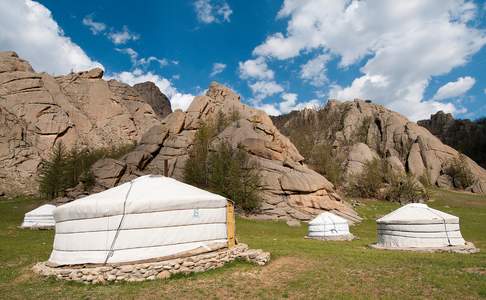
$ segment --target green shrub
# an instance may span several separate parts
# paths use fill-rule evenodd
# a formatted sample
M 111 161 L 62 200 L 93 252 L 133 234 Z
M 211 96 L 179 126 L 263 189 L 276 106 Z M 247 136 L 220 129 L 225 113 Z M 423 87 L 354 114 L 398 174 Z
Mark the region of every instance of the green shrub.
M 412 175 L 408 174 L 401 176 L 392 176 L 391 179 L 390 185 L 387 187 L 383 196 L 384 200 L 387 200 L 393 202 L 398 202 L 402 204 L 407 203 L 415 203 L 422 202 L 428 200 L 430 196 L 427 189 L 422 186 Z
M 464 189 L 474 184 L 475 178 L 468 165 L 466 156 L 462 154 L 458 154 L 460 155 L 452 159 L 451 159 L 445 171 L 446 174 L 452 177 L 454 182 L 454 186 L 458 188 Z
M 90 190 L 94 183 L 94 178 L 90 171 L 91 166 L 100 159 L 105 158 L 111 158 L 118 159 L 127 153 L 133 150 L 135 146 L 133 143 L 129 144 L 91 150 L 87 148 L 80 149 L 79 147 L 74 147 L 68 151 L 62 143 L 57 143 L 53 149 L 51 154 L 47 160 L 42 160 L 39 172 L 39 191 L 42 197 L 52 199 L 64 195 L 67 189 L 77 186 L 82 181 L 85 190 Z
M 350 196 L 356 197 L 371 198 L 380 198 L 380 190 L 384 188 L 385 184 L 389 179 L 391 175 L 391 171 L 388 166 L 384 160 L 377 159 L 373 159 L 373 160 L 366 162 L 361 172 L 351 177 L 346 188 L 346 193 Z
M 208 185 L 209 189 L 218 193 L 234 201 L 237 207 L 248 212 L 254 211 L 259 208 L 261 200 L 259 193 L 261 189 L 261 180 L 257 165 L 249 159 L 247 152 L 239 148 L 234 148 L 227 143 L 221 142 L 214 151 L 210 152 L 208 158 Z
M 214 127 L 209 124 L 203 123 L 201 127 L 197 130 L 194 143 L 189 152 L 189 157 L 185 163 L 184 172 L 184 181 L 191 184 L 201 187 L 208 187 L 208 168 L 207 163 L 210 143 L 215 135 L 215 131 Z
M 412 203 L 425 201 L 429 199 L 429 194 L 427 189 L 413 176 L 409 174 L 402 174 L 394 172 L 386 162 L 386 160 L 380 159 L 374 159 L 366 163 L 363 168 L 362 172 L 351 177 L 346 189 L 346 193 L 350 196 L 368 198 L 374 198 L 393 202 L 406 203 Z

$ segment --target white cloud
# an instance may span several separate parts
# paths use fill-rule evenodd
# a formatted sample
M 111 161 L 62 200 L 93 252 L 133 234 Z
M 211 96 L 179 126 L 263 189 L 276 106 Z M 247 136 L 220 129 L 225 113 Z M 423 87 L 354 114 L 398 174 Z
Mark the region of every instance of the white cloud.
M 330 60 L 330 56 L 326 54 L 322 54 L 308 61 L 308 62 L 301 66 L 301 70 L 300 75 L 303 80 L 308 82 L 312 85 L 317 86 L 315 87 L 323 86 L 328 80 L 326 73 L 326 63 Z
M 130 48 L 115 48 L 115 50 L 125 54 L 129 55 L 133 67 L 143 66 L 147 66 L 151 64 L 150 63 L 154 62 L 158 63 L 160 67 L 164 67 L 168 65 L 169 63 L 167 59 L 163 58 L 158 58 L 154 56 L 150 56 L 146 58 L 139 58 L 139 54 L 134 49 Z
M 295 110 L 300 110 L 306 108 L 316 108 L 320 106 L 320 101 L 316 99 L 313 99 L 309 101 L 305 102 L 297 103 L 298 95 L 294 93 L 284 93 L 282 96 L 282 101 L 278 104 L 279 108 L 279 111 L 283 114 L 288 113 Z
M 115 44 L 117 45 L 124 44 L 131 40 L 135 41 L 139 39 L 140 35 L 137 34 L 130 31 L 126 25 L 124 25 L 121 31 L 112 31 L 107 35 L 110 40 Z
M 93 20 L 93 15 L 91 14 L 86 16 L 85 16 L 82 21 L 83 24 L 87 26 L 94 35 L 96 35 L 106 30 L 107 27 L 106 24 L 105 24 L 101 22 L 97 22 Z
M 217 8 L 217 10 L 216 14 L 220 16 L 222 16 L 223 20 L 227 22 L 230 22 L 230 17 L 233 12 L 227 2 L 223 2 L 222 5 Z
M 442 100 L 457 97 L 465 94 L 468 90 L 472 88 L 476 81 L 475 79 L 469 76 L 461 77 L 456 80 L 457 81 L 449 82 L 438 89 L 436 93 L 433 97 L 434 100 Z
M 257 102 L 263 100 L 263 99 L 276 94 L 280 93 L 284 91 L 283 87 L 273 81 L 258 81 L 254 83 L 249 85 L 250 88 Z
M 218 1 L 204 0 L 196 0 L 194 3 L 194 7 L 197 17 L 198 21 L 206 24 L 215 23 L 230 22 L 230 17 L 233 12 L 227 2 L 223 0 Z
M 259 57 L 252 60 L 251 59 L 244 62 L 240 62 L 239 65 L 240 78 L 244 79 L 248 79 L 252 78 L 257 79 L 274 79 L 274 72 L 268 68 L 268 66 L 263 57 Z
M 0 51 L 11 50 L 15 51 L 23 58 L 27 60 L 31 63 L 35 70 L 48 72 L 56 75 L 69 73 L 71 71 L 78 71 L 87 70 L 96 67 L 104 67 L 99 63 L 91 59 L 81 48 L 67 37 L 52 16 L 50 11 L 42 5 L 34 1 L 26 0 L 24 1 L 0 1 Z
M 486 94 L 486 88 L 483 90 L 484 94 Z M 486 4 L 485 3 L 485 5 L 486 5 Z
M 340 58 L 339 65 L 345 67 L 367 60 L 361 69 L 362 75 L 358 77 L 348 86 L 342 87 L 335 85 L 329 96 L 339 98 L 368 98 L 397 110 L 413 119 L 427 116 L 438 108 L 454 112 L 457 108 L 451 104 L 438 103 L 434 100 L 425 101 L 422 97 L 431 77 L 446 74 L 456 67 L 464 65 L 486 42 L 486 32 L 474 27 L 477 8 L 473 2 L 456 0 L 435 0 L 382 1 L 310 0 L 306 1 L 286 0 L 278 14 L 278 19 L 288 18 L 286 33 L 273 33 L 265 41 L 254 49 L 253 54 L 257 56 L 277 58 L 281 60 L 293 58 L 309 51 L 323 51 Z
M 140 69 L 136 69 L 130 72 L 126 71 L 118 73 L 111 74 L 105 77 L 109 79 L 113 79 L 118 80 L 125 83 L 133 86 L 135 84 L 144 82 L 149 81 L 153 82 L 170 100 L 171 104 L 173 110 L 178 109 L 186 110 L 192 101 L 195 95 L 182 93 L 177 90 L 172 84 L 169 80 L 151 72 L 145 72 Z
M 301 110 L 305 108 L 318 108 L 321 104 L 319 100 L 315 99 L 305 102 L 297 103 L 298 95 L 294 93 L 284 93 L 281 98 L 283 99 L 280 103 L 268 104 L 264 104 L 256 105 L 256 108 L 260 109 L 264 111 L 268 114 L 274 116 L 288 113 L 295 110 Z
M 226 64 L 220 63 L 213 63 L 212 70 L 211 74 L 210 72 L 210 77 L 212 77 L 218 74 L 223 72 L 225 70 L 226 66 Z
M 274 105 L 270 104 L 262 104 L 258 105 L 253 106 L 258 109 L 262 110 L 267 114 L 271 116 L 276 116 L 281 115 L 281 113 Z

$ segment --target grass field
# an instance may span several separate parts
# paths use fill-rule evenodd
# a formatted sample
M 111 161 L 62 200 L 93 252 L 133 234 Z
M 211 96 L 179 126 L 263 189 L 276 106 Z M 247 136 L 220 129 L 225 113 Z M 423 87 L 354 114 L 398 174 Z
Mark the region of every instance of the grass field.
M 236 262 L 210 272 L 140 283 L 121 283 L 93 286 L 39 277 L 30 271 L 33 263 L 48 259 L 54 233 L 50 231 L 34 231 L 17 229 L 25 212 L 37 206 L 38 202 L 32 199 L 19 199 L 0 201 L 0 294 L 0 298 L 11 299 L 35 298 L 42 299 L 63 298 L 67 299 L 118 298 L 170 299 L 257 298 L 271 299 L 282 298 L 382 298 L 389 299 L 430 298 L 467 299 L 486 298 L 486 197 L 443 191 L 435 191 L 430 206 L 460 216 L 463 236 L 484 251 L 472 255 L 441 253 L 417 253 L 373 250 L 367 247 L 376 237 L 374 220 L 399 206 L 395 204 L 368 200 L 356 209 L 366 220 L 350 229 L 360 239 L 350 242 L 323 242 L 304 239 L 307 227 L 291 228 L 280 222 L 256 221 L 237 219 L 237 236 L 240 241 L 248 244 L 253 248 L 261 248 L 272 253 L 272 262 L 263 268 L 248 263 Z

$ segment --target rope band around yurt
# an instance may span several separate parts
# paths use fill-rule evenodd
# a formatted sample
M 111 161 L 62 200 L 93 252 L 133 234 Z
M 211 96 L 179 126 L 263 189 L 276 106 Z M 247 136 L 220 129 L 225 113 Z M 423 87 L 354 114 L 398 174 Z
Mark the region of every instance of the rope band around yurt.
M 106 264 L 109 258 L 113 256 L 114 252 L 114 248 L 115 244 L 120 232 L 126 213 L 126 204 L 131 190 L 133 185 L 133 181 L 130 181 L 130 185 L 125 197 L 123 204 L 123 211 L 122 216 L 121 218 L 114 237 L 109 250 L 105 259 L 104 264 Z
M 428 210 L 435 215 L 442 219 L 446 236 L 448 241 L 448 246 L 452 246 L 452 245 L 448 232 L 446 223 L 446 219 L 442 216 L 434 212 L 434 211 L 427 207 L 426 209 Z

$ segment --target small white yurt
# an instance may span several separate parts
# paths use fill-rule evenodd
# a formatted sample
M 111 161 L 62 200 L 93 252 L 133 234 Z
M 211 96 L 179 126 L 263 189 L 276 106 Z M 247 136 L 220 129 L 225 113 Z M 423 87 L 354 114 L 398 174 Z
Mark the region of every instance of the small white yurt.
M 308 233 L 307 238 L 327 240 L 351 240 L 355 237 L 349 232 L 349 225 L 347 220 L 332 213 L 328 212 L 325 212 L 320 214 L 309 223 Z
M 54 218 L 53 216 L 53 212 L 56 206 L 49 204 L 45 204 L 25 214 L 23 222 L 21 225 L 21 228 L 38 229 L 50 229 L 54 228 L 55 224 Z
M 207 252 L 234 245 L 234 218 L 232 202 L 223 197 L 200 189 L 168 177 L 147 175 L 99 193 L 88 196 L 60 206 L 53 212 L 56 223 L 56 231 L 52 253 L 49 259 L 50 264 L 57 265 L 121 263 L 163 258 L 172 258 L 182 254 Z
M 465 246 L 466 243 L 461 234 L 460 229 L 459 218 L 429 207 L 425 204 L 413 203 L 401 207 L 394 211 L 377 220 L 377 226 L 378 242 L 374 246 L 377 248 L 398 249 L 419 248 L 441 248 L 455 246 Z

